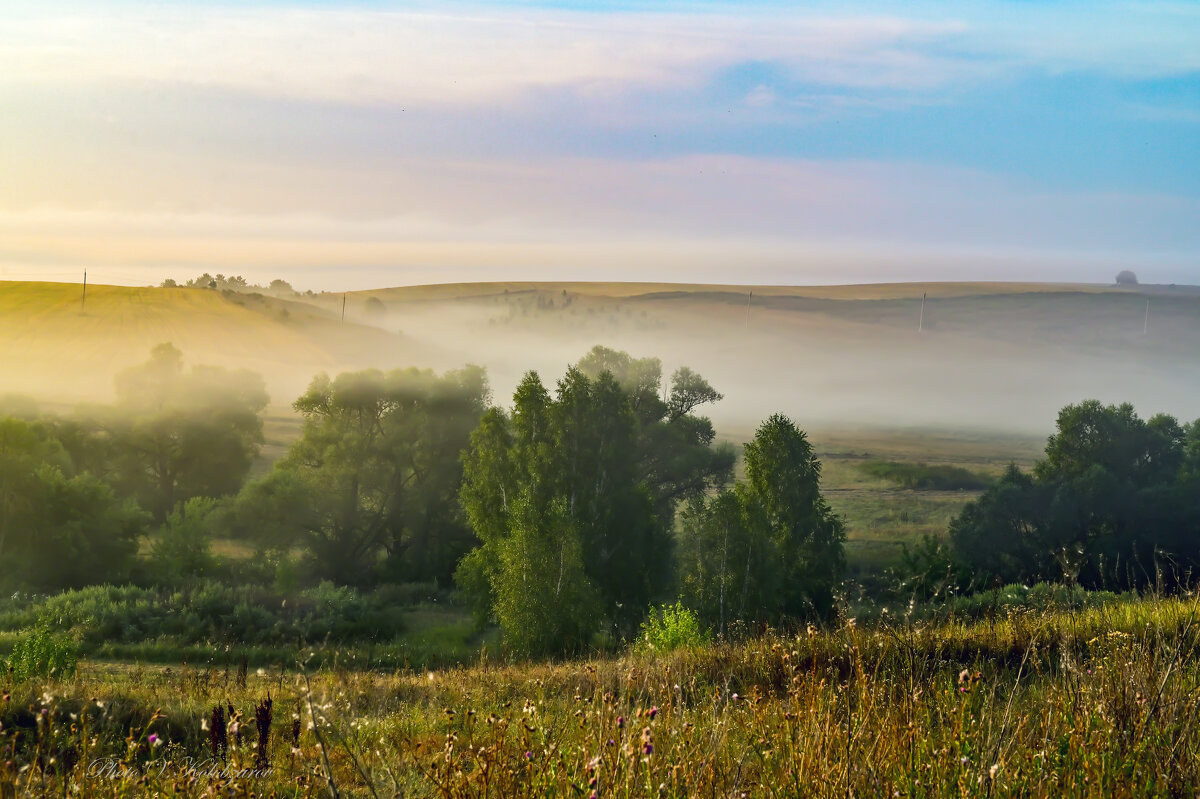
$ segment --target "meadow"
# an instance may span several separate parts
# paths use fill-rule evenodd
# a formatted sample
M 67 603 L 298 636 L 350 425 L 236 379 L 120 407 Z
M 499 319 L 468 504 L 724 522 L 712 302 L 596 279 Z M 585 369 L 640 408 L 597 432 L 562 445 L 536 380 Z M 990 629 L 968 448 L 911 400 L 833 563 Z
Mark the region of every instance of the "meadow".
M 5 397 L 14 477 L 66 497 L 111 496 L 112 529 L 130 538 L 121 576 L 97 585 L 79 552 L 84 575 L 56 585 L 79 521 L 54 515 L 65 503 L 46 499 L 42 517 L 11 500 L 5 510 L 29 530 L 53 530 L 64 553 L 48 559 L 44 538 L 4 554 L 36 569 L 9 568 L 16 591 L 0 599 L 0 654 L 7 666 L 0 715 L 0 795 L 167 796 L 1035 796 L 1194 795 L 1200 788 L 1196 727 L 1198 606 L 1185 573 L 1114 586 L 1100 579 L 1078 589 L 1068 562 L 1023 584 L 962 580 L 924 603 L 937 560 L 913 564 L 908 552 L 946 539 L 947 527 L 1014 464 L 1026 471 L 1042 457 L 1053 418 L 1020 422 L 960 399 L 987 394 L 972 379 L 1037 381 L 1038 373 L 1007 368 L 1035 350 L 1049 363 L 1067 352 L 1128 367 L 1154 342 L 1111 333 L 1143 298 L 1093 287 L 940 286 L 930 290 L 929 335 L 911 331 L 914 286 L 761 291 L 752 307 L 735 287 L 558 284 L 437 287 L 356 295 L 279 297 L 209 290 L 95 287 L 85 312 L 70 286 L 0 284 L 0 352 L 17 364 L 0 393 L 43 387 L 32 399 Z M 713 403 L 712 419 L 688 416 L 688 430 L 716 432 L 695 448 L 673 450 L 695 475 L 722 473 L 741 487 L 682 519 L 671 510 L 659 528 L 684 554 L 655 574 L 657 594 L 609 604 L 604 625 L 580 601 L 504 600 L 479 611 L 480 584 L 455 564 L 491 564 L 524 549 L 499 545 L 450 562 L 436 547 L 472 545 L 453 503 L 488 531 L 489 490 L 512 475 L 509 451 L 469 442 L 484 406 L 505 403 L 509 383 L 533 365 L 551 381 L 594 340 L 638 339 L 653 329 L 667 369 L 694 362 L 714 377 L 648 389 L 637 407 L 655 410 L 636 426 L 647 453 L 661 453 L 670 425 L 701 403 Z M 197 360 L 260 370 L 272 400 L 246 389 L 256 434 L 231 459 L 185 463 L 206 487 L 158 506 L 135 445 L 143 427 L 76 401 L 105 395 L 113 373 L 165 334 Z M 694 554 L 729 553 L 729 507 L 743 523 L 766 505 L 742 443 L 770 441 L 749 425 L 785 407 L 808 436 L 780 414 L 767 422 L 801 449 L 839 536 L 837 557 L 808 576 L 823 578 L 846 562 L 823 613 L 770 617 L 775 596 L 761 592 L 762 614 L 725 618 L 725 597 L 776 584 L 770 555 L 721 571 L 710 594 L 683 590 L 685 576 L 712 578 L 714 563 Z M 320 376 L 293 408 L 285 404 L 315 372 L 412 362 L 459 368 L 472 335 L 489 382 L 412 372 L 388 377 L 421 401 L 430 385 L 464 400 L 454 413 L 387 417 L 365 426 Z M 445 477 L 425 483 L 397 537 L 369 539 L 360 564 L 337 557 L 358 544 L 313 513 L 350 485 L 356 514 L 344 530 L 367 530 L 388 500 L 389 478 L 357 490 L 392 467 L 397 486 L 419 474 Z M 526 651 L 517 633 L 565 609 L 590 620 L 577 638 Z M 1033 406 L 1077 399 L 1078 377 L 1063 373 L 1063 385 L 996 394 Z M 577 553 L 573 579 L 636 595 L 639 581 L 600 583 L 610 572 Z M 626 533 L 651 511 L 616 492 L 596 502 L 635 513 L 596 530 Z M 115 408 L 173 429 L 125 379 Z M 1193 334 L 1191 293 L 1162 301 L 1185 339 Z M 1055 323 L 1064 308 L 1109 337 L 1099 345 Z M 575 528 L 503 519 L 505 534 L 564 535 Z M 380 372 L 343 375 L 361 398 L 386 387 Z M 161 346 L 136 375 L 154 375 L 180 351 Z M 1137 366 L 1151 391 L 1171 353 Z M 604 349 L 587 356 L 627 367 L 652 363 Z M 408 473 L 407 452 L 446 456 Z M 624 445 L 611 468 L 645 467 Z M 652 610 L 676 591 L 692 605 Z M 192 396 L 181 371 L 163 383 Z M 159 517 L 134 513 L 133 494 Z M 576 372 L 577 397 L 595 388 Z M 457 482 L 466 462 L 474 494 Z M 597 419 L 621 404 L 588 406 Z M 563 470 L 535 459 L 549 479 Z M 221 482 L 236 462 L 237 486 Z M 366 436 L 387 423 L 390 439 Z
M 769 631 L 749 640 L 662 651 L 643 646 L 613 656 L 559 663 L 506 664 L 485 651 L 471 664 L 429 672 L 352 670 L 333 665 L 315 671 L 301 663 L 262 669 L 133 666 L 86 661 L 71 675 L 8 681 L 0 714 L 7 756 L 0 779 L 5 795 L 168 796 L 830 796 L 1183 796 L 1200 787 L 1196 598 L 1119 600 L 1084 607 L 1068 597 L 1061 605 L 983 613 L 977 618 L 898 618 L 866 630 L 853 621 L 793 636 Z

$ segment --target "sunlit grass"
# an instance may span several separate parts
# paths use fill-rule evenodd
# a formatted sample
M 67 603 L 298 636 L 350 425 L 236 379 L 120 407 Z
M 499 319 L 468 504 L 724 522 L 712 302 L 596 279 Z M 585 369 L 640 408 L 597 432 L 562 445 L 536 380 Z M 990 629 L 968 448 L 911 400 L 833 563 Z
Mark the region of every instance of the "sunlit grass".
M 303 674 L 294 664 L 262 668 L 132 667 L 85 663 L 73 679 L 15 683 L 0 720 L 16 754 L 0 780 L 25 793 L 83 786 L 88 796 L 201 796 L 221 791 L 298 796 L 379 796 L 1031 796 L 1191 796 L 1200 786 L 1196 605 L 1183 599 L 1126 601 L 1086 610 L 1014 613 L 979 622 L 946 621 L 924 624 L 904 619 L 870 630 L 852 624 L 794 635 L 769 634 L 741 643 L 677 649 L 665 656 L 638 654 L 568 663 L 508 664 L 485 655 L 474 665 L 433 671 L 381 673 L 329 667 Z M 270 693 L 275 719 L 267 747 L 271 774 L 222 780 L 185 775 L 184 758 L 210 757 L 208 721 L 215 705 L 234 710 L 229 761 L 237 768 L 252 768 L 256 758 L 253 708 Z M 87 774 L 87 765 L 100 756 L 143 770 L 124 780 Z

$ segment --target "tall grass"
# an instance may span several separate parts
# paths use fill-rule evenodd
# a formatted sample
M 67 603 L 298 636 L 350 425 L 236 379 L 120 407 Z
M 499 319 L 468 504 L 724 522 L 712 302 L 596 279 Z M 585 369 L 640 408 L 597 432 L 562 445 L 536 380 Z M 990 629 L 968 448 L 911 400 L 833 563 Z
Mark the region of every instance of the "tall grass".
M 1197 610 L 1193 600 L 1147 600 L 1076 609 L 1015 612 L 975 621 L 901 619 L 866 630 L 853 624 L 791 636 L 771 633 L 748 641 L 569 663 L 508 664 L 489 661 L 435 672 L 385 674 L 330 668 L 306 674 L 293 669 L 252 670 L 245 679 L 221 669 L 149 669 L 85 664 L 74 678 L 12 681 L 0 722 L 12 756 L 0 775 L 17 793 L 77 789 L 89 796 L 199 796 L 228 791 L 283 796 L 734 796 L 1193 796 L 1200 788 L 1200 722 Z M 228 762 L 236 771 L 261 762 L 256 742 L 266 740 L 271 773 L 216 777 L 186 773 L 186 760 L 222 752 L 204 728 L 218 707 L 229 711 Z M 125 770 L 102 778 L 87 772 L 96 757 L 110 757 Z M 277 730 L 264 735 L 262 705 L 270 694 Z

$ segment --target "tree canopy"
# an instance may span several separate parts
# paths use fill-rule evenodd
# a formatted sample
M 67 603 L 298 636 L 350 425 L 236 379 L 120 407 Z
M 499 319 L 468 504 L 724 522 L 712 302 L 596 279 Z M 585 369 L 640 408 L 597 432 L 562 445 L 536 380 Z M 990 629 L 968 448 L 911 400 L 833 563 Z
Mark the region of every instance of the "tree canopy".
M 493 407 L 473 434 L 465 460 L 462 503 L 480 544 L 459 566 L 458 582 L 473 595 L 482 614 L 497 618 L 511 647 L 530 655 L 583 647 L 604 621 L 617 636 L 632 634 L 651 601 L 671 587 L 671 532 L 677 502 L 725 483 L 732 469 L 733 452 L 713 445 L 712 423 L 691 411 L 720 397 L 699 377 L 687 371 L 675 405 L 661 399 L 661 364 L 655 359 L 636 359 L 624 353 L 597 347 L 564 375 L 552 396 L 535 373 L 528 373 L 515 392 L 511 414 Z M 525 613 L 534 613 L 542 622 L 531 627 Z
M 844 525 L 819 492 L 820 465 L 806 436 L 789 418 L 776 414 L 759 426 L 754 439 L 744 446 L 747 481 L 708 499 L 702 496 L 693 497 L 682 517 L 679 552 L 680 589 L 683 600 L 722 635 L 735 623 L 785 624 L 829 618 L 835 613 L 834 592 L 844 570 Z
M 96 473 L 107 472 L 118 493 L 134 497 L 161 523 L 179 502 L 198 496 L 219 497 L 239 491 L 263 442 L 261 413 L 268 401 L 262 378 L 254 372 L 199 365 L 185 371 L 181 352 L 168 342 L 154 347 L 149 361 L 120 373 L 116 380 L 117 401 L 114 406 L 97 411 L 99 431 L 106 434 L 85 443 L 94 449 L 88 457 Z
M 355 585 L 385 576 L 396 579 L 449 579 L 458 559 L 470 547 L 470 534 L 458 510 L 457 493 L 462 471 L 460 455 L 486 406 L 489 391 L 483 369 L 471 367 L 441 375 L 417 369 L 344 373 L 333 379 L 319 375 L 293 406 L 304 418 L 303 434 L 268 476 L 245 487 L 238 499 L 234 523 L 262 547 L 282 552 L 302 546 L 316 575 Z
M 1200 449 L 1195 445 L 1200 433 L 1200 422 L 1185 426 L 1172 417 L 1160 414 L 1143 421 L 1129 404 L 1107 405 L 1091 400 L 1065 407 L 1058 416 L 1056 432 L 1048 439 L 1045 456 L 1028 475 L 1011 466 L 997 485 L 966 507 L 950 526 L 950 542 L 967 581 L 1032 581 L 1065 579 L 1090 588 L 1129 588 L 1182 581 L 1200 562 Z
M 6 587 L 21 587 L 34 590 L 55 590 L 99 582 L 120 582 L 128 578 L 137 550 L 137 538 L 144 532 L 147 519 L 134 502 L 119 499 L 107 485 L 89 474 L 76 474 L 71 459 L 48 425 L 11 418 L 0 419 L 0 580 Z

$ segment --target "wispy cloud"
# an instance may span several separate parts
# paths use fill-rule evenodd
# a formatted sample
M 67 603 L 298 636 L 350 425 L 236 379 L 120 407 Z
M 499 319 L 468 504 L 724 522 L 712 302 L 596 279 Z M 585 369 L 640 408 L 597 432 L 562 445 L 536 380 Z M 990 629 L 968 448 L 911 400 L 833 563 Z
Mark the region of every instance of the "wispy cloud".
M 754 264 L 777 271 L 802 261 L 887 269 L 958 257 L 982 270 L 986 251 L 1055 264 L 1064 259 L 1163 258 L 1180 263 L 1200 248 L 1200 201 L 1194 160 L 1195 94 L 1200 67 L 1200 15 L 1194 5 L 988 2 L 842 5 L 675 4 L 665 11 L 489 6 L 240 5 L 112 3 L 12 4 L 0 27 L 0 265 L 13 269 L 104 259 L 139 266 L 175 263 L 217 268 L 409 264 L 435 269 L 586 269 L 601 277 L 606 264 L 634 261 L 670 272 L 697 263 Z M 1062 106 L 1080 86 L 1089 91 L 1076 108 Z
M 967 59 L 938 49 L 960 38 L 967 28 L 959 22 L 907 20 L 899 17 L 748 14 L 644 14 L 492 9 L 452 15 L 395 11 L 206 7 L 202 6 L 138 7 L 119 11 L 44 6 L 9 19 L 0 30 L 0 64 L 8 81 L 62 83 L 121 81 L 153 85 L 170 83 L 216 87 L 270 95 L 350 103 L 495 103 L 508 101 L 525 91 L 567 86 L 587 93 L 695 85 L 726 65 L 749 60 L 783 64 L 794 78 L 818 83 L 866 87 L 918 88 L 941 84 L 962 75 Z

